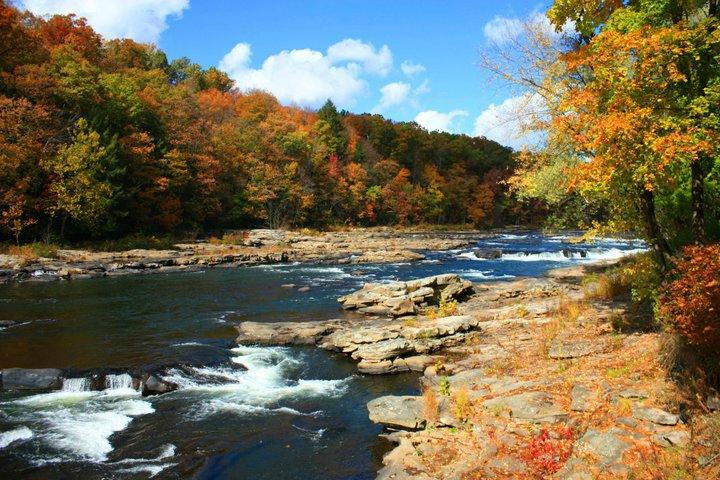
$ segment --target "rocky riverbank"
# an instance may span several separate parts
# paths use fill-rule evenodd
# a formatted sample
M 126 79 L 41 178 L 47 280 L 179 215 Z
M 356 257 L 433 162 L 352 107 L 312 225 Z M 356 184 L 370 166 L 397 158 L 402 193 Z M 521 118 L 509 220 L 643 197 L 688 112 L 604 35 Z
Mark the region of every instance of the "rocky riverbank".
M 227 237 L 233 241 L 176 244 L 172 250 L 148 250 L 138 249 L 120 252 L 95 252 L 84 250 L 58 250 L 54 258 L 27 258 L 11 255 L 0 255 L 0 283 L 11 281 L 47 281 L 133 274 L 166 273 L 177 271 L 189 271 L 215 267 L 232 267 L 287 262 L 312 262 L 346 264 L 404 262 L 417 261 L 425 258 L 421 251 L 459 248 L 472 243 L 486 234 L 476 231 L 450 232 L 425 232 L 378 229 L 357 229 L 346 232 L 326 232 L 314 235 L 282 230 L 252 230 Z
M 386 285 L 370 285 L 339 300 L 343 306 L 365 311 L 366 315 L 325 322 L 270 324 L 241 323 L 239 343 L 312 344 L 352 356 L 362 373 L 379 374 L 413 370 L 421 371 L 422 396 L 383 396 L 368 403 L 369 419 L 385 427 L 384 437 L 397 445 L 385 458 L 379 479 L 560 478 L 564 479 L 667 478 L 674 471 L 691 472 L 683 478 L 717 478 L 717 469 L 712 466 L 715 442 L 685 416 L 677 389 L 660 365 L 661 336 L 657 333 L 623 333 L 618 327 L 630 317 L 627 301 L 601 299 L 586 277 L 590 271 L 605 268 L 597 265 L 555 270 L 543 278 L 473 285 L 474 292 L 448 317 L 438 316 L 437 304 L 448 285 L 463 285 L 459 277 L 446 284 L 436 278 Z M 708 412 L 719 407 L 720 401 L 712 396 L 702 400 Z M 409 308 L 403 312 L 394 308 L 403 302 Z M 428 285 L 434 285 L 433 291 L 421 291 Z

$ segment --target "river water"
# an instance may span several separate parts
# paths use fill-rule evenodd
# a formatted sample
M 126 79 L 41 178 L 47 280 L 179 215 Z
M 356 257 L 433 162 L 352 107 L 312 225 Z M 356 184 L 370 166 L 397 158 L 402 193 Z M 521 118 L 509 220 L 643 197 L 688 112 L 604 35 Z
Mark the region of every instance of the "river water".
M 241 268 L 218 268 L 200 272 L 125 276 L 62 282 L 44 282 L 0 285 L 0 319 L 16 323 L 0 331 L 0 367 L 63 368 L 68 372 L 61 391 L 41 394 L 0 394 L 0 478 L 75 478 L 373 479 L 388 446 L 377 436 L 381 429 L 369 422 L 365 405 L 370 399 L 387 394 L 418 394 L 417 375 L 367 376 L 358 375 L 352 360 L 311 347 L 284 348 L 234 345 L 234 325 L 241 321 L 304 321 L 340 317 L 337 297 L 361 287 L 364 282 L 404 280 L 451 272 L 476 282 L 542 275 L 548 268 L 622 256 L 645 249 L 639 242 L 605 238 L 588 245 L 569 245 L 565 236 L 551 237 L 530 233 L 499 235 L 479 241 L 475 247 L 444 252 L 426 252 L 428 260 L 414 264 L 352 265 L 287 264 Z M 158 368 L 165 378 L 181 385 L 179 391 L 145 399 L 134 389 L 128 372 Z M 481 261 L 472 250 L 476 248 L 503 248 L 501 259 Z M 103 390 L 90 390 L 90 373 L 108 373 Z M 312 287 L 306 294 L 281 286 L 285 283 Z

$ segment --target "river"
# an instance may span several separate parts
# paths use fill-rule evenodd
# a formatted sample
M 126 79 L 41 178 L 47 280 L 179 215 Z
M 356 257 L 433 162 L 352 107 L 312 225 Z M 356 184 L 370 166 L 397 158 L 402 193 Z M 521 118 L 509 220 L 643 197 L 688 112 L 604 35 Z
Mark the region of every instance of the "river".
M 0 367 L 62 368 L 68 373 L 61 391 L 37 394 L 0 393 L 0 478 L 54 479 L 77 478 L 373 479 L 388 446 L 377 436 L 381 429 L 369 422 L 365 405 L 370 399 L 387 394 L 418 394 L 417 374 L 362 376 L 349 359 L 314 348 L 235 346 L 233 325 L 245 320 L 272 321 L 320 320 L 342 316 L 335 298 L 371 282 L 408 279 L 453 272 L 475 282 L 542 275 L 547 269 L 570 264 L 617 257 L 645 249 L 643 243 L 607 238 L 588 245 L 568 244 L 568 237 L 527 234 L 501 234 L 481 241 L 470 249 L 426 253 L 428 260 L 414 264 L 356 265 L 285 264 L 240 268 L 217 268 L 199 272 L 128 276 L 70 281 L 40 282 L 0 285 L 0 319 L 16 323 L 0 331 Z M 155 397 L 143 397 L 134 388 L 128 372 L 153 369 L 180 386 L 178 391 Z M 503 248 L 501 259 L 479 260 L 473 248 Z M 104 390 L 90 390 L 91 373 L 107 373 Z M 296 290 L 309 285 L 308 293 Z

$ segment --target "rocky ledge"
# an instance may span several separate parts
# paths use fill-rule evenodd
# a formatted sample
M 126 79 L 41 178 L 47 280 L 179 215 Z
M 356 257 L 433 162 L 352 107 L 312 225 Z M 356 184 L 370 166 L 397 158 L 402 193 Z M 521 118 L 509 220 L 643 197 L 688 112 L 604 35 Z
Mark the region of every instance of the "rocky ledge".
M 464 343 L 469 336 L 478 331 L 478 321 L 470 315 L 455 315 L 443 317 L 409 316 L 420 308 L 426 308 L 442 299 L 448 300 L 466 295 L 473 285 L 455 275 L 440 275 L 412 281 L 387 284 L 366 284 L 363 289 L 340 299 L 346 309 L 356 308 L 364 313 L 384 314 L 389 317 L 355 317 L 339 320 L 308 322 L 282 322 L 274 323 L 244 322 L 238 325 L 239 336 L 236 341 L 241 344 L 288 345 L 316 345 L 327 350 L 343 353 L 358 361 L 358 370 L 363 373 L 382 374 L 409 371 L 421 371 L 441 358 L 433 352 Z M 401 311 L 388 307 L 388 303 L 392 305 L 409 305 Z M 393 318 L 402 314 L 404 318 Z
M 653 332 L 624 334 L 613 327 L 627 316 L 625 301 L 601 299 L 589 295 L 592 285 L 581 286 L 579 280 L 594 267 L 584 266 L 553 272 L 548 278 L 476 285 L 476 293 L 460 305 L 461 312 L 471 316 L 476 334 L 455 345 L 435 351 L 439 360 L 426 368 L 420 380 L 422 395 L 378 397 L 367 404 L 370 420 L 385 427 L 384 437 L 397 446 L 385 456 L 378 479 L 408 480 L 497 478 L 590 480 L 595 479 L 670 478 L 683 471 L 681 478 L 718 478 L 718 468 L 712 465 L 717 456 L 718 441 L 712 430 L 704 431 L 702 419 L 691 422 L 683 413 L 684 401 L 660 364 L 661 335 Z M 707 412 L 720 408 L 717 394 L 701 399 Z
M 366 283 L 361 290 L 339 298 L 342 308 L 346 310 L 356 310 L 362 313 L 372 315 L 390 315 L 396 317 L 416 314 L 421 309 L 444 302 L 456 299 L 460 299 L 472 291 L 472 282 L 460 279 L 458 275 L 452 274 L 445 274 L 404 282 L 382 283 Z
M 53 258 L 33 258 L 0 254 L 0 283 L 12 281 L 45 281 L 75 279 L 134 274 L 166 273 L 178 271 L 189 271 L 221 266 L 225 267 L 288 262 L 315 262 L 345 264 L 410 262 L 425 259 L 422 250 L 444 250 L 463 247 L 472 243 L 485 234 L 477 231 L 459 232 L 419 232 L 382 229 L 358 229 L 345 232 L 327 232 L 310 235 L 298 232 L 282 230 L 257 229 L 245 231 L 228 232 L 222 240 L 211 239 L 204 241 L 177 244 L 167 250 L 154 250 L 138 249 L 115 252 L 99 252 L 84 250 L 58 250 Z

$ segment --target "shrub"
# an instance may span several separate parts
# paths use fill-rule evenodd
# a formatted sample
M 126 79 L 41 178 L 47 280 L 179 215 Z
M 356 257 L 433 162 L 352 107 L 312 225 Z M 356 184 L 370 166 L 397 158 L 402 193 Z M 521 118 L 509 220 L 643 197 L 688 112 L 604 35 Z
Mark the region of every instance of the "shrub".
M 439 411 L 438 406 L 438 399 L 436 394 L 433 388 L 430 387 L 423 390 L 423 414 L 428 426 L 432 426 L 436 424 L 438 420 Z
M 686 247 L 683 253 L 683 259 L 677 262 L 672 276 L 673 280 L 663 286 L 659 299 L 659 316 L 668 323 L 687 339 L 688 343 L 694 346 L 712 351 L 720 350 L 720 245 L 716 244 L 709 246 L 694 246 Z
M 522 453 L 522 458 L 533 471 L 541 478 L 546 478 L 560 470 L 567 460 L 572 452 L 573 434 L 573 430 L 569 427 L 557 426 L 551 431 L 544 427 L 539 434 L 531 440 Z

